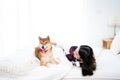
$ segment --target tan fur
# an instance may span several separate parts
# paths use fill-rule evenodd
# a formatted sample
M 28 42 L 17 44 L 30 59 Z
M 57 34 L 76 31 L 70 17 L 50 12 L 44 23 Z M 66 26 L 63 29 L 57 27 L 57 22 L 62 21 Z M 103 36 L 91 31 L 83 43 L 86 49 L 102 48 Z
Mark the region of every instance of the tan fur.
M 40 65 L 43 66 L 47 66 L 47 63 L 58 64 L 58 62 L 54 59 L 53 54 L 52 48 L 52 44 L 48 35 L 46 38 L 43 38 L 39 37 L 39 46 L 35 48 L 35 55 L 40 61 Z M 47 49 L 47 52 L 41 51 L 40 52 L 40 47 L 42 50 L 43 46 L 46 51 Z

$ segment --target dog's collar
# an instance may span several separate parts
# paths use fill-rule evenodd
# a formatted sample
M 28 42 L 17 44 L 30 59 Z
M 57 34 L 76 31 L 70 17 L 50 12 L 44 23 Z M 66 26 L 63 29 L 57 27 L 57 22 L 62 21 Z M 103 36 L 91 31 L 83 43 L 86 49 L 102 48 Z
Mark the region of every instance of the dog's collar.
M 47 53 L 48 50 L 44 49 L 41 49 L 40 47 L 39 51 L 42 52 Z

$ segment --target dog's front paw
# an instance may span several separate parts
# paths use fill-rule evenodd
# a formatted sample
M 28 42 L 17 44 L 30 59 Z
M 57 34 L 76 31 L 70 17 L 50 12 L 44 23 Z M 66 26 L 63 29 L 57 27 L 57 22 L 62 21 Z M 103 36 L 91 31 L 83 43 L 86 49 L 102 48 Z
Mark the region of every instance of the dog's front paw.
M 51 61 L 52 63 L 53 64 L 60 64 L 55 60 Z
M 55 65 L 56 64 L 58 64 L 60 63 L 56 61 Z
M 41 61 L 40 66 L 47 66 L 47 64 L 42 62 Z

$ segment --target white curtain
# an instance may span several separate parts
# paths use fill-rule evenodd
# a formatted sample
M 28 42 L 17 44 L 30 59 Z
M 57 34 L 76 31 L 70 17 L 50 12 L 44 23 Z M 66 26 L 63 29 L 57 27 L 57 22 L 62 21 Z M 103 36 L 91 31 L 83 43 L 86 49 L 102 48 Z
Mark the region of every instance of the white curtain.
M 16 48 L 16 38 L 17 26 L 16 28 L 17 24 L 17 15 L 18 17 L 17 12 L 16 1 L 14 0 L 0 0 L 0 56 L 5 56 L 12 53 Z
M 0 56 L 7 56 L 15 53 L 17 51 L 15 50 L 21 49 L 25 46 L 29 44 L 28 43 L 30 39 L 30 35 L 29 34 L 31 31 L 31 1 L 29 0 L 0 0 Z
M 84 26 L 84 21 L 79 14 L 83 14 L 82 11 L 79 10 L 80 9 L 82 10 L 82 1 L 73 1 L 65 0 L 67 1 L 46 0 L 0 0 L 0 55 L 2 56 L 6 56 L 12 54 L 17 50 L 29 47 L 33 47 L 38 45 L 38 36 L 45 37 L 48 35 L 50 36 L 52 41 L 59 42 L 67 44 L 73 43 L 69 41 L 74 41 L 76 38 L 77 34 L 79 34 L 79 29 L 80 25 L 78 25 L 78 23 L 82 25 L 83 29 L 80 31 L 84 32 L 84 30 L 86 30 L 83 26 Z M 71 39 L 72 37 L 72 40 Z

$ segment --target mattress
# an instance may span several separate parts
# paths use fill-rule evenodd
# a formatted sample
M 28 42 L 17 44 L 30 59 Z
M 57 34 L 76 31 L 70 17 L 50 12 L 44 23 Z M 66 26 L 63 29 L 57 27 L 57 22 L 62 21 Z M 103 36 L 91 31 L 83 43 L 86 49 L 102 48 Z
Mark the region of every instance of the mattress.
M 116 79 L 120 79 L 120 55 L 116 55 L 111 52 L 110 50 L 106 49 L 97 48 L 93 48 L 93 50 L 95 55 L 97 66 L 97 68 L 95 72 L 94 70 L 94 75 L 90 76 L 82 76 L 81 72 L 81 68 L 79 67 L 73 67 L 69 74 L 66 76 L 65 76 L 63 80 L 76 79 L 74 80 L 80 79 L 84 79 L 82 80 L 86 79 L 84 80 L 91 79 L 100 80 L 104 79 L 104 80 L 106 79 L 107 80 L 111 79 L 110 80 Z

